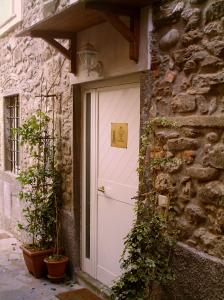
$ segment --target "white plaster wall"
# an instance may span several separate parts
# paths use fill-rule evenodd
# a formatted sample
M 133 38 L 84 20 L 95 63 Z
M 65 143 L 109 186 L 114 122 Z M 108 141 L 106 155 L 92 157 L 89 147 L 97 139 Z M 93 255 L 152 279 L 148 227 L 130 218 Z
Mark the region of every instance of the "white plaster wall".
M 98 25 L 79 33 L 77 39 L 78 49 L 79 49 L 88 42 L 94 45 L 99 52 L 99 56 L 98 59 L 103 63 L 104 69 L 103 76 L 99 77 L 97 73 L 92 71 L 88 77 L 87 71 L 83 69 L 77 56 L 78 68 L 77 76 L 71 75 L 71 83 L 73 84 L 91 81 L 94 80 L 107 78 L 129 74 L 138 72 L 150 69 L 151 59 L 150 46 L 151 38 L 151 33 L 153 28 L 152 24 L 151 7 L 146 8 L 142 9 L 141 14 L 140 44 L 140 54 L 138 63 L 135 62 L 129 59 L 129 43 L 121 35 L 121 34 L 108 23 Z M 128 23 L 128 18 L 124 19 L 124 21 Z

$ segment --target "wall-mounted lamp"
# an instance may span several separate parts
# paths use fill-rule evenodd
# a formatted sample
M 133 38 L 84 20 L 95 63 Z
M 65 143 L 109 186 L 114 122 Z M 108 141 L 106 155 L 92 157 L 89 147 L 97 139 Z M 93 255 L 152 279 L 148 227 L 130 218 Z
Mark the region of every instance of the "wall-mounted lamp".
M 88 43 L 84 45 L 83 45 L 77 53 L 79 56 L 80 61 L 81 63 L 87 71 L 89 76 L 91 72 L 95 72 L 100 76 L 102 76 L 103 70 L 103 64 L 102 62 L 98 60 L 98 53 L 99 53 L 92 44 Z

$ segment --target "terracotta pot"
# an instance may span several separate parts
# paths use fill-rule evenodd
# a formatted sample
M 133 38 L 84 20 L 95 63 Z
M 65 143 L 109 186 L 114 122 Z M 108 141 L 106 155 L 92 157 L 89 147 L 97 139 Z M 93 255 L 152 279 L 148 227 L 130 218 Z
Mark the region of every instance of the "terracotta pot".
M 23 246 L 21 246 L 21 248 L 23 252 L 23 256 L 28 270 L 34 277 L 39 278 L 40 278 L 46 275 L 47 274 L 47 270 L 46 266 L 44 262 L 44 258 L 52 254 L 53 254 L 54 250 L 53 248 L 39 251 L 31 251 Z
M 48 278 L 54 281 L 56 281 L 64 278 L 65 273 L 66 265 L 68 261 L 68 257 L 64 256 L 59 260 L 55 261 L 49 261 L 46 257 L 44 260 L 45 264 L 46 262 L 48 273 Z

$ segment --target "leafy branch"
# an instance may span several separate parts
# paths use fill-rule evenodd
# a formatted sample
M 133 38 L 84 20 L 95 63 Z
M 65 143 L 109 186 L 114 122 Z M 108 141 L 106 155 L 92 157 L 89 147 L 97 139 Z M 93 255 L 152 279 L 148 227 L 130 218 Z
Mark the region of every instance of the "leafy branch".
M 158 198 L 159 194 L 156 188 L 156 178 L 159 172 L 165 168 L 170 163 L 175 164 L 180 162 L 175 158 L 169 158 L 166 154 L 166 152 L 163 148 L 159 156 L 155 153 L 155 149 L 159 146 L 159 142 L 156 137 L 156 130 L 161 127 L 168 128 L 178 128 L 177 124 L 169 120 L 157 118 L 145 124 L 144 133 L 141 138 L 141 144 L 139 158 L 139 165 L 138 172 L 140 180 L 138 193 L 136 197 L 135 211 L 136 215 L 132 228 L 125 239 L 124 246 L 124 250 L 121 259 L 121 267 L 123 272 L 119 279 L 114 282 L 111 293 L 111 298 L 115 300 L 136 300 L 153 299 L 154 287 L 159 285 L 162 286 L 175 279 L 170 264 L 170 258 L 172 249 L 175 244 L 176 234 L 175 226 L 173 224 L 173 219 L 170 202 L 166 204 L 169 206 L 165 210 L 158 206 Z M 167 195 L 169 199 L 171 195 Z
M 25 169 L 20 171 L 17 178 L 21 185 L 20 199 L 26 203 L 23 213 L 26 220 L 26 224 L 18 224 L 19 229 L 27 231 L 32 237 L 32 244 L 38 247 L 47 247 L 56 240 L 57 230 L 57 225 L 58 211 L 60 207 L 59 201 L 60 177 L 59 173 L 55 167 L 54 125 L 50 117 L 45 113 L 41 111 L 38 111 L 28 119 L 18 128 L 13 130 L 14 134 L 20 137 L 21 145 L 26 145 L 31 159 L 32 159 L 32 165 Z

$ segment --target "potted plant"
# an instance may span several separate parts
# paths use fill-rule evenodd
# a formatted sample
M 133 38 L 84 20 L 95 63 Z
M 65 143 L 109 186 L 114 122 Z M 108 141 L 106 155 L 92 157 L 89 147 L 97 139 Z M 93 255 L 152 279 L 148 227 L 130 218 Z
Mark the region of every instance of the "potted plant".
M 54 138 L 54 124 L 52 128 L 52 121 L 49 116 L 41 111 L 38 111 L 22 124 L 22 126 L 14 130 L 14 134 L 17 134 L 21 138 L 21 143 L 25 148 L 28 155 L 27 159 L 30 159 L 31 163 L 26 169 L 20 171 L 17 178 L 21 185 L 20 199 L 25 202 L 25 207 L 23 213 L 25 220 L 24 224 L 19 223 L 18 228 L 26 232 L 31 239 L 31 243 L 25 244 L 21 247 L 23 251 L 24 259 L 28 269 L 34 276 L 38 278 L 44 276 L 47 270 L 43 259 L 48 255 L 54 252 L 54 237 L 56 234 L 56 225 L 55 194 L 60 184 L 56 172 L 54 158 L 55 153 Z
M 45 257 L 44 262 L 46 263 L 48 272 L 48 277 L 51 281 L 56 282 L 60 281 L 64 279 L 66 267 L 68 261 L 68 257 L 64 255 L 61 254 L 59 243 L 60 233 L 60 219 L 61 205 L 60 201 L 58 201 L 57 197 L 58 193 L 56 191 L 52 191 L 52 196 L 54 197 L 55 209 L 55 217 L 56 215 L 55 224 L 55 244 L 54 253 L 49 255 L 50 256 Z M 57 184 L 59 175 L 56 169 L 53 166 L 53 170 L 55 183 L 53 186 L 57 189 Z

